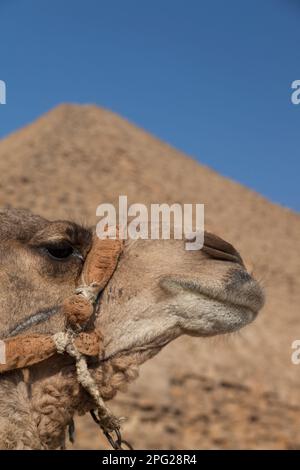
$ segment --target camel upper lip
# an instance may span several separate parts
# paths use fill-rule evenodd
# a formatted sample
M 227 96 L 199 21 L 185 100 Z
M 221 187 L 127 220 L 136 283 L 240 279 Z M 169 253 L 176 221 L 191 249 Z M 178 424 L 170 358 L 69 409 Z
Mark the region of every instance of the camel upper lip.
M 188 291 L 197 293 L 211 300 L 215 301 L 234 307 L 246 308 L 256 315 L 263 306 L 265 301 L 264 293 L 259 283 L 248 274 L 247 277 L 243 282 L 226 282 L 228 283 L 218 282 L 205 283 L 197 279 L 172 278 L 171 283 L 180 287 Z M 167 281 L 170 287 L 170 280 Z

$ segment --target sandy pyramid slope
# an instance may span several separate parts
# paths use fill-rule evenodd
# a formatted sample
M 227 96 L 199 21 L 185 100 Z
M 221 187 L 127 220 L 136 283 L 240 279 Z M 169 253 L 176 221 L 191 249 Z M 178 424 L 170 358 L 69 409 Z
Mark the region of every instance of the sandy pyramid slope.
M 206 226 L 234 244 L 266 288 L 267 304 L 257 321 L 241 332 L 233 336 L 202 341 L 198 339 L 183 338 L 170 345 L 158 356 L 142 368 L 140 378 L 127 395 L 120 395 L 114 405 L 117 411 L 130 417 L 124 429 L 138 447 L 218 447 L 300 447 L 300 368 L 291 363 L 291 342 L 300 337 L 300 216 L 268 201 L 252 191 L 219 175 L 112 113 L 94 106 L 61 105 L 31 125 L 0 141 L 0 205 L 24 206 L 49 218 L 74 218 L 80 222 L 96 223 L 95 209 L 100 202 L 116 202 L 118 195 L 127 194 L 129 202 L 206 203 Z M 78 434 L 77 446 L 98 446 L 94 427 L 85 428 L 82 421 Z

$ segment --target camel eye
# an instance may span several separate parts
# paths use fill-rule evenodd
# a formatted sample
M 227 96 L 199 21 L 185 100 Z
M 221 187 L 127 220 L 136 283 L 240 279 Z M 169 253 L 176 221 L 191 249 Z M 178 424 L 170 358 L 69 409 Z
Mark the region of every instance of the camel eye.
M 63 260 L 67 259 L 74 254 L 74 248 L 67 242 L 61 242 L 57 243 L 52 243 L 47 245 L 43 247 L 45 252 L 52 258 L 58 260 Z

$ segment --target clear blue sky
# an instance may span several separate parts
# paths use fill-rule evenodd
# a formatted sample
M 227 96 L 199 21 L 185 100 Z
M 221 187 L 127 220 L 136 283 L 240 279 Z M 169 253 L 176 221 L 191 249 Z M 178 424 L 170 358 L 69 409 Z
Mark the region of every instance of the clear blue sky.
M 57 0 L 0 0 L 0 79 L 7 83 L 7 105 L 0 105 L 0 137 L 21 127 L 61 102 L 96 103 L 120 114 L 204 163 L 263 194 L 272 200 L 299 211 L 300 207 L 299 175 L 300 171 L 300 105 L 296 106 L 291 103 L 291 82 L 300 78 L 300 0 Z

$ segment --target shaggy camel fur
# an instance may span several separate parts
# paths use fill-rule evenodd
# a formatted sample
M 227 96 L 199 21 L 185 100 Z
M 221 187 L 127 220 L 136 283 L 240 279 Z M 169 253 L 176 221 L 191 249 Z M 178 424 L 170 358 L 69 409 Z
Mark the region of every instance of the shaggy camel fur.
M 139 366 L 160 351 L 163 346 L 183 334 L 205 337 L 237 330 L 253 320 L 263 305 L 263 293 L 257 282 L 247 273 L 240 256 L 233 246 L 214 235 L 206 234 L 204 248 L 198 252 L 184 250 L 184 240 L 140 240 L 127 242 L 117 268 L 101 296 L 95 321 L 96 330 L 100 330 L 104 340 L 104 349 L 101 357 L 88 363 L 103 399 L 109 400 L 137 376 Z M 92 231 L 67 221 L 50 222 L 26 211 L 14 210 L 2 210 L 0 214 L 0 289 L 0 339 L 23 333 L 55 333 L 64 329 L 64 320 L 61 309 L 64 299 L 73 293 L 91 244 Z M 0 375 L 0 449 L 52 449 L 64 447 L 66 428 L 76 413 L 84 413 L 93 408 L 93 403 L 84 390 L 78 385 L 73 361 L 70 357 L 58 355 L 27 369 L 8 372 Z

